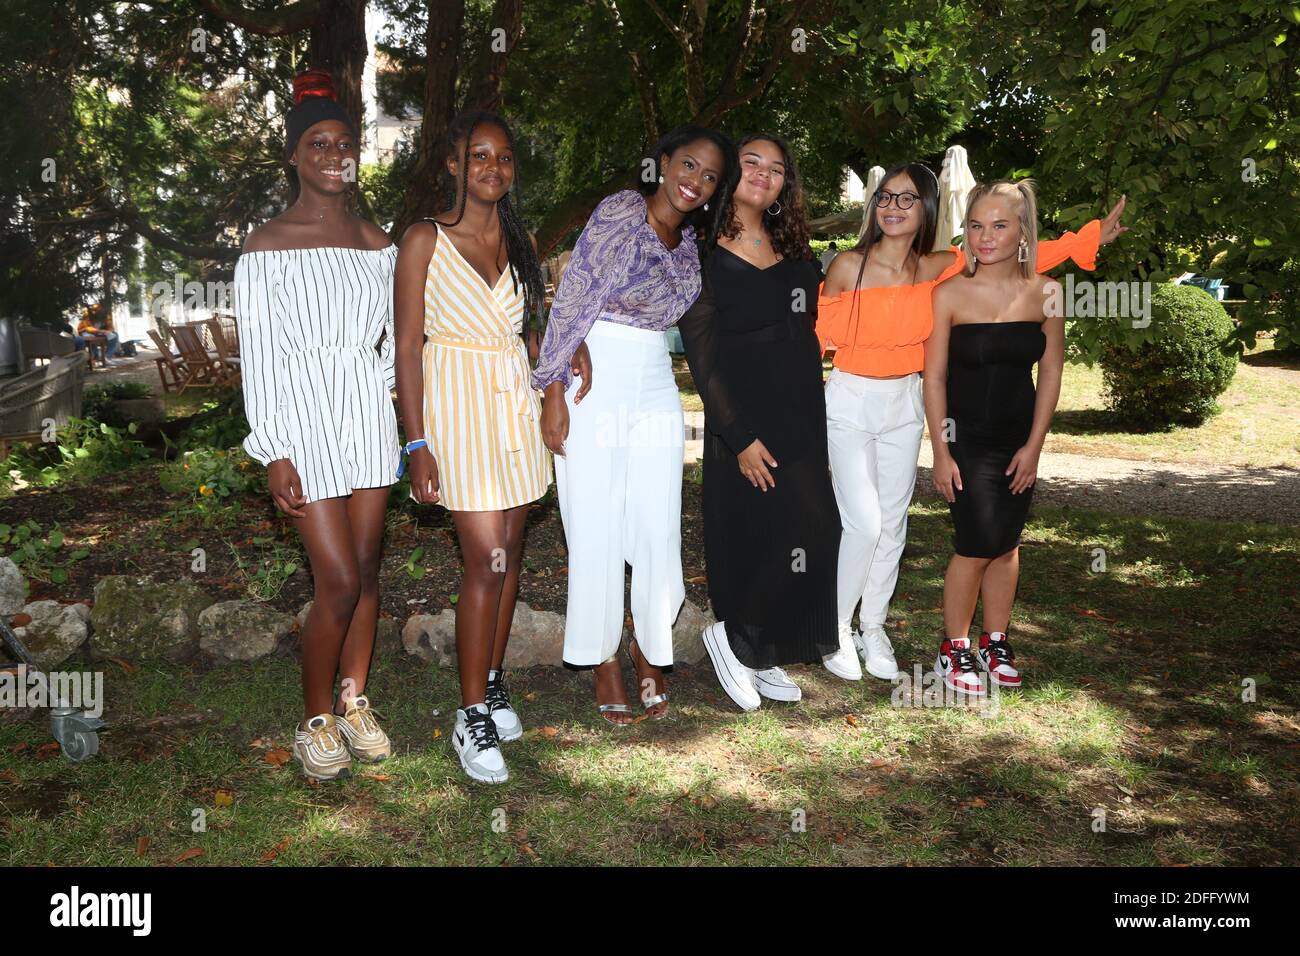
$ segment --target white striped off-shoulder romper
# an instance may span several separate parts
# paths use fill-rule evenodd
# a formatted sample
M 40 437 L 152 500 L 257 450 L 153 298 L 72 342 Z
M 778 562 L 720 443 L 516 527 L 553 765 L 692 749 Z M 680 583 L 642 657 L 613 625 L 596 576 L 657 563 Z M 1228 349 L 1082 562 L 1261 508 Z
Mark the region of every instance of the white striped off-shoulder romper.
M 286 457 L 296 467 L 307 502 L 350 494 L 355 489 L 393 485 L 400 452 L 391 389 L 394 383 L 393 282 L 396 246 L 377 250 L 331 247 L 243 253 L 235 269 L 235 310 L 239 332 L 245 409 L 251 430 L 243 445 L 248 454 L 264 464 Z
M 508 266 L 493 287 L 467 262 L 446 233 L 440 229 L 425 284 L 424 406 L 425 434 L 439 470 L 440 503 L 450 511 L 503 510 L 541 499 L 551 482 L 551 459 L 540 435 L 540 399 L 531 385 L 527 353 L 521 334 L 525 307 L 522 285 L 516 288 Z

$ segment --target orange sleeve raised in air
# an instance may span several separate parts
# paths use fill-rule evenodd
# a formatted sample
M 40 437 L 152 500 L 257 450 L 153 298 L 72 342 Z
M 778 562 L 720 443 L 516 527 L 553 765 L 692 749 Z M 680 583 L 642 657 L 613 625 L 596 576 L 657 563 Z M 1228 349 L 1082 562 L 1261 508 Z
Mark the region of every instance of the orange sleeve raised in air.
M 1067 232 L 1056 240 L 1042 240 L 1038 243 L 1036 268 L 1039 273 L 1045 272 L 1071 258 L 1080 268 L 1091 271 L 1095 268 L 1095 262 L 1100 243 L 1101 221 L 1094 219 L 1083 226 L 1077 233 Z

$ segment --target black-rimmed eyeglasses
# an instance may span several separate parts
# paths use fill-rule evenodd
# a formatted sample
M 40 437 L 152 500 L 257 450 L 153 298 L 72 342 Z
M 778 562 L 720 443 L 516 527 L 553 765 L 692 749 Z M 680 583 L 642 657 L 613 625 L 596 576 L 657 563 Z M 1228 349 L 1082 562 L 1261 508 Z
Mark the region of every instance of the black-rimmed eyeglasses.
M 909 209 L 921 196 L 910 192 L 892 193 L 886 190 L 880 189 L 876 193 L 875 203 L 878 208 L 887 208 L 894 199 L 899 210 Z

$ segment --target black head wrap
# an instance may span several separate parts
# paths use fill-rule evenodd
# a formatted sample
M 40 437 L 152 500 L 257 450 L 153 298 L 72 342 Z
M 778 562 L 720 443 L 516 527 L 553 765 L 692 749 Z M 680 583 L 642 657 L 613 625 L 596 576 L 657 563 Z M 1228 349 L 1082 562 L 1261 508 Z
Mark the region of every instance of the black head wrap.
M 343 124 L 356 137 L 356 131 L 351 120 L 341 106 L 335 101 L 332 79 L 329 73 L 323 70 L 311 70 L 295 78 L 293 86 L 295 103 L 286 114 L 286 157 L 292 156 L 301 137 L 308 129 L 320 122 L 335 120 Z

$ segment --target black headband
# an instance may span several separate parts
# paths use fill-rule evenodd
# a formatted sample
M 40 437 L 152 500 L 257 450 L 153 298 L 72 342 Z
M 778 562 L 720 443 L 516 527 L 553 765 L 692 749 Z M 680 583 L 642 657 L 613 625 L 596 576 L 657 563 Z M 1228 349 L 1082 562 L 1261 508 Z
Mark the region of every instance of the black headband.
M 286 117 L 286 156 L 292 156 L 301 137 L 307 130 L 318 123 L 330 120 L 340 121 L 355 136 L 355 130 L 349 117 L 337 102 L 324 96 L 308 96 L 289 110 Z

